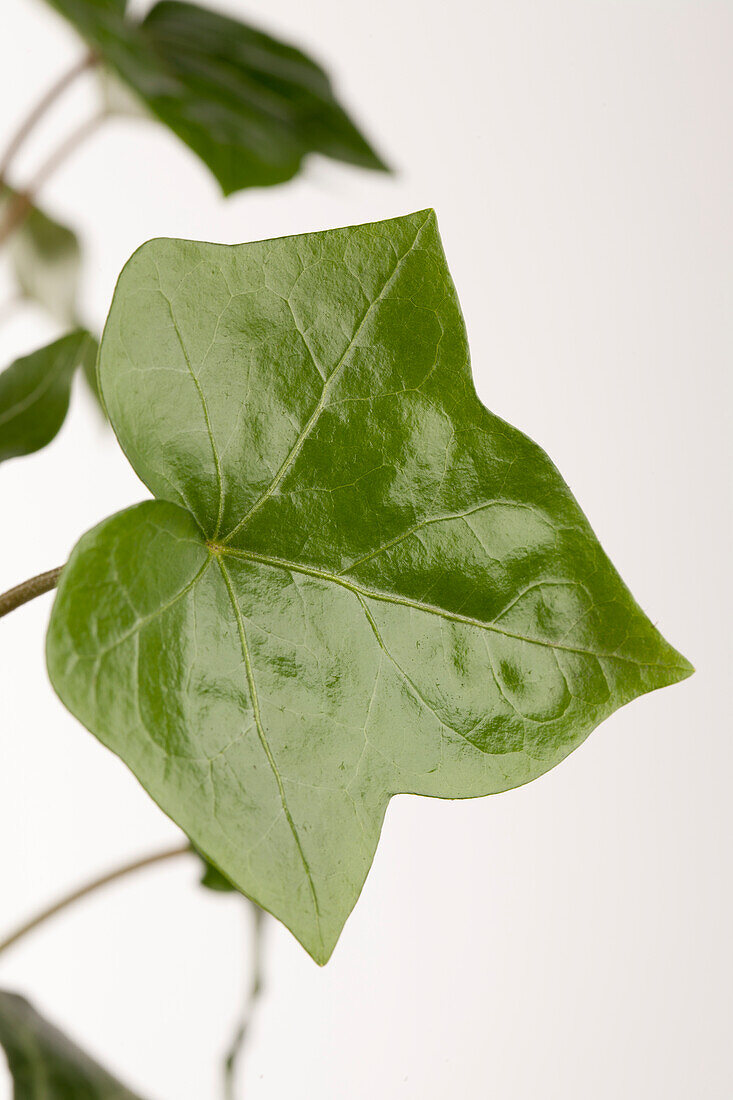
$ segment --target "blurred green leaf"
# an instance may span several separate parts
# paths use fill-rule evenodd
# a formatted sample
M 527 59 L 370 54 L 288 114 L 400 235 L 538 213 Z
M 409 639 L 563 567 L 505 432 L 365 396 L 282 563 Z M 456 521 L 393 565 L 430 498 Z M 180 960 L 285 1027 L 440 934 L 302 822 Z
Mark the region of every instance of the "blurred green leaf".
M 139 1096 L 126 1088 L 54 1026 L 41 1016 L 24 997 L 0 990 L 0 1042 L 5 1050 L 12 1079 L 14 1100 L 142 1100 Z
M 60 324 L 67 325 L 76 324 L 77 310 L 77 296 L 81 267 L 81 252 L 78 238 L 72 230 L 52 218 L 37 206 L 33 205 L 22 223 L 9 238 L 7 246 L 16 281 L 21 292 L 25 297 L 35 301 L 48 311 Z M 6 185 L 0 185 L 0 210 L 16 197 L 16 192 Z
M 178 136 L 208 165 L 226 194 L 248 187 L 278 184 L 295 176 L 305 155 L 314 152 L 368 168 L 385 169 L 385 165 L 341 107 L 322 68 L 298 49 L 238 21 L 194 4 L 165 0 L 154 7 L 140 24 L 124 17 L 124 5 L 113 0 L 48 0 L 50 4 L 73 23 L 91 47 Z
M 81 328 L 24 357 L 18 359 L 0 375 L 0 462 L 15 457 L 32 453 L 46 446 L 55 436 L 63 424 L 68 409 L 73 372 L 83 361 L 93 337 Z

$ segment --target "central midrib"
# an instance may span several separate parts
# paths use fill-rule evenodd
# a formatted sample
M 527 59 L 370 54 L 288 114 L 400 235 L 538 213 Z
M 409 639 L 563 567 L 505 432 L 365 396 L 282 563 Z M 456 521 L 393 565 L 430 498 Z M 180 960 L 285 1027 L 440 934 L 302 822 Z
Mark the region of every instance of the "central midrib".
M 249 647 L 241 611 L 239 607 L 229 574 L 220 556 L 216 555 L 218 565 L 223 578 L 234 613 L 240 639 L 246 674 L 255 723 L 259 739 L 277 784 L 282 808 L 291 832 L 308 881 L 313 904 L 317 931 L 323 947 L 323 941 L 320 919 L 320 911 L 310 866 L 304 852 L 298 832 L 288 806 L 283 783 L 265 733 L 259 705 L 259 701 Z
M 325 407 L 329 396 L 345 367 L 357 340 L 367 324 L 375 308 L 395 282 L 404 262 L 417 246 L 421 234 L 431 217 L 430 212 L 417 230 L 410 246 L 398 259 L 392 271 L 379 292 L 369 303 L 338 361 L 326 378 L 319 400 L 274 477 L 265 490 L 233 528 L 221 540 L 223 544 L 227 543 L 237 534 L 276 491 L 287 473 L 293 465 Z
M 422 601 L 372 588 L 346 580 L 342 575 L 328 572 L 306 564 L 272 556 L 226 546 L 209 544 L 215 553 L 280 569 L 289 572 L 295 572 L 335 584 L 358 596 L 409 608 L 441 617 L 447 620 L 471 626 L 528 644 L 590 657 L 621 661 L 645 668 L 683 669 L 684 666 L 658 662 L 642 662 L 621 654 L 597 651 L 534 637 L 505 629 L 492 622 L 457 613 Z
M 174 330 L 189 373 L 197 393 L 202 409 L 205 425 L 211 448 L 218 484 L 219 496 L 218 513 L 214 537 L 218 536 L 222 520 L 224 504 L 224 486 L 221 462 L 214 435 L 207 402 L 199 379 L 194 369 L 184 341 L 173 311 L 172 302 L 163 291 L 160 273 L 158 275 L 160 293 L 166 303 Z

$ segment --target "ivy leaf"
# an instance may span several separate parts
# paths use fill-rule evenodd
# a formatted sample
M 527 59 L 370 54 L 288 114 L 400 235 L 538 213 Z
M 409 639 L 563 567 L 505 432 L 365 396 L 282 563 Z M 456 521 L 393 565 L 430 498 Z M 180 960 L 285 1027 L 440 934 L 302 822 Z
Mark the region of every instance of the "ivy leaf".
M 15 362 L 0 375 L 0 461 L 32 453 L 46 446 L 60 430 L 68 410 L 72 380 L 75 370 L 88 354 L 93 339 L 85 330 L 77 330 Z
M 320 964 L 327 960 L 364 883 L 391 795 L 402 792 L 456 798 L 504 792 L 558 765 L 609 714 L 636 696 L 687 677 L 692 667 L 659 635 L 620 580 L 559 473 L 539 447 L 480 405 L 473 385 L 464 323 L 431 210 L 385 222 L 237 246 L 154 239 L 134 254 L 120 277 L 101 344 L 98 372 L 109 417 L 129 461 L 156 498 L 107 519 L 80 540 L 63 572 L 48 635 L 48 666 L 54 687 L 68 708 L 129 766 L 155 800 L 240 890 L 282 920 Z
M 0 990 L 0 1042 L 5 1050 L 14 1087 L 14 1100 L 141 1100 L 138 1096 L 125 1087 L 39 1014 L 25 998 Z
M 20 226 L 14 231 L 7 245 L 17 285 L 24 296 L 37 302 L 63 325 L 75 325 L 77 314 L 77 295 L 81 266 L 81 252 L 78 238 L 74 232 L 48 215 L 34 204 Z M 16 193 L 6 185 L 0 185 L 0 210 L 15 197 Z
M 53 6 L 73 23 L 94 50 L 143 101 L 154 115 L 168 126 L 209 166 L 226 195 L 249 186 L 266 186 L 284 182 L 296 175 L 306 154 L 314 152 L 368 168 L 386 168 L 335 98 L 329 79 L 323 69 L 301 51 L 239 21 L 193 4 L 165 0 L 154 7 L 140 24 L 124 16 L 124 5 L 111 0 L 48 0 Z

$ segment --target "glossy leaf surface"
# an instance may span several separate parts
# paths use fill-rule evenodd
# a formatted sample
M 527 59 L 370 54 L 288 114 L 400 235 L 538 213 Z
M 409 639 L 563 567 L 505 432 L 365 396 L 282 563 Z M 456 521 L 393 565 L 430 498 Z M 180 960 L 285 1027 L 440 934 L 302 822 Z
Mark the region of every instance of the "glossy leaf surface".
M 226 194 L 251 186 L 264 186 L 284 182 L 297 174 L 304 156 L 314 152 L 377 170 L 385 167 L 336 100 L 326 73 L 313 61 L 297 49 L 236 20 L 197 5 L 166 0 L 156 5 L 140 24 L 124 16 L 124 5 L 108 0 L 48 0 L 54 7 L 72 21 L 94 50 L 130 86 L 157 118 L 165 123 L 210 167 Z
M 6 1054 L 14 1088 L 14 1100 L 141 1100 L 138 1096 L 122 1085 L 55 1027 L 46 1020 L 21 996 L 0 990 L 0 1042 Z
M 102 341 L 98 370 L 109 417 L 130 462 L 157 499 L 118 513 L 82 538 L 62 576 L 48 637 L 48 664 L 55 690 L 84 724 L 125 760 L 152 796 L 236 886 L 286 923 L 319 963 L 328 958 L 371 864 L 389 798 L 400 791 L 447 797 L 481 796 L 523 784 L 558 764 L 608 714 L 645 691 L 681 680 L 692 670 L 644 616 L 606 557 L 560 474 L 539 447 L 481 406 L 473 387 L 465 328 L 431 211 L 390 221 L 236 247 L 159 239 L 142 246 L 122 272 Z
M 81 254 L 79 242 L 75 233 L 34 205 L 9 240 L 7 246 L 18 288 L 24 296 L 38 303 L 63 325 L 75 325 L 77 316 L 77 295 L 81 266 Z M 2 186 L 0 208 L 12 200 L 15 194 L 9 187 Z
M 94 340 L 83 330 L 77 330 L 27 356 L 18 359 L 0 375 L 0 461 L 34 452 L 47 445 L 55 437 L 62 425 L 68 410 L 72 380 L 76 369 L 89 353 Z

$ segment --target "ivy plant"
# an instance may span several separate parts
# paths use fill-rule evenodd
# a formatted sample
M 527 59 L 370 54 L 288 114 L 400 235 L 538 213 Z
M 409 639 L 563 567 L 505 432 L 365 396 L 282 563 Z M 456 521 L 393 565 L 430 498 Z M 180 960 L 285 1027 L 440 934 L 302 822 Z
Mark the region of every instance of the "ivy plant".
M 685 679 L 693 669 L 660 635 L 622 583 L 557 469 L 538 446 L 481 405 L 473 385 L 466 332 L 432 210 L 383 222 L 231 247 L 169 238 L 150 241 L 135 253 L 120 276 L 100 345 L 96 374 L 110 421 L 128 460 L 154 497 L 109 518 L 81 538 L 67 564 L 39 585 L 58 588 L 46 643 L 49 676 L 62 701 L 101 742 L 118 754 L 206 860 L 205 883 L 215 889 L 237 889 L 285 923 L 319 964 L 327 962 L 369 871 L 389 799 L 400 792 L 455 798 L 492 794 L 526 783 L 561 762 L 605 717 L 640 694 Z M 31 582 L 0 599 L 0 613 L 38 593 Z
M 539 446 L 483 406 L 474 387 L 464 322 L 432 210 L 365 225 L 233 246 L 162 238 L 139 247 L 120 275 L 100 341 L 80 322 L 77 298 L 81 253 L 77 235 L 39 208 L 35 193 L 56 167 L 103 119 L 129 105 L 168 126 L 210 169 L 224 193 L 291 180 L 311 152 L 379 170 L 384 164 L 339 103 L 323 70 L 302 52 L 230 17 L 179 0 L 161 0 L 141 20 L 128 15 L 125 0 L 48 0 L 79 32 L 89 52 L 45 94 L 0 158 L 0 230 L 20 292 L 46 309 L 65 333 L 0 373 L 0 461 L 37 451 L 53 438 L 65 419 L 74 372 L 81 366 L 149 497 L 83 534 L 67 562 L 0 595 L 0 617 L 46 591 L 56 592 L 46 642 L 48 675 L 61 701 L 95 737 L 117 754 L 184 836 L 175 847 L 138 859 L 74 891 L 0 940 L 0 955 L 58 911 L 132 872 L 181 855 L 198 860 L 203 887 L 250 902 L 255 965 L 242 1018 L 225 1059 L 227 1094 L 261 983 L 261 934 L 266 911 L 285 924 L 319 965 L 328 961 L 369 872 L 390 798 L 401 792 L 452 799 L 490 795 L 525 784 L 559 764 L 611 713 L 640 695 L 685 679 L 693 668 L 657 631 L 624 585 L 557 469 Z M 136 1096 L 16 994 L 0 991 L 0 1037 L 18 1100 L 134 1100 Z M 59 147 L 25 188 L 8 182 L 15 156 L 37 121 L 73 79 L 92 68 L 104 77 L 103 108 Z

